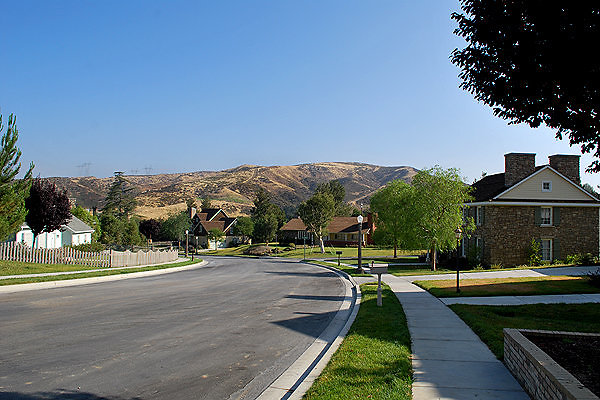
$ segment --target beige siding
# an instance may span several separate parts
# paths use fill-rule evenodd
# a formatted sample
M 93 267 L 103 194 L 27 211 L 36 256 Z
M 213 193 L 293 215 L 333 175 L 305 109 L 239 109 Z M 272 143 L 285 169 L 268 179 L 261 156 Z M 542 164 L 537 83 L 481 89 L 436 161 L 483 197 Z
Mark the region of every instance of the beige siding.
M 585 192 L 572 184 L 550 169 L 545 169 L 517 185 L 497 198 L 501 199 L 522 200 L 526 199 L 531 200 L 561 200 L 565 201 L 592 200 Z M 547 181 L 552 182 L 552 188 L 551 192 L 542 192 L 542 182 Z

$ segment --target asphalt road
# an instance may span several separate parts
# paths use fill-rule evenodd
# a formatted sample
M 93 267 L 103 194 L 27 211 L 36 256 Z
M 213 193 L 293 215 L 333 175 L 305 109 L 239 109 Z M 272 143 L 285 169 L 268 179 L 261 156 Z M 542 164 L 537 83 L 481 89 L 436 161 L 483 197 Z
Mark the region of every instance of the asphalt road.
M 210 258 L 207 267 L 172 274 L 79 286 L 0 295 L 0 398 L 29 400 L 56 399 L 98 400 L 109 399 L 253 399 L 302 353 L 326 327 L 338 309 L 344 297 L 344 285 L 335 274 L 316 266 L 268 259 Z

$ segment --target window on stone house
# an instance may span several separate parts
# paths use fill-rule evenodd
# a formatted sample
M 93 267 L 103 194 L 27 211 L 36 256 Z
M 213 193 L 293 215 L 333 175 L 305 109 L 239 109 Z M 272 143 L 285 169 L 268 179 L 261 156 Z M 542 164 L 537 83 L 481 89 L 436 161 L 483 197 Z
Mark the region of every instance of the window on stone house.
M 540 214 L 541 219 L 540 221 L 542 226 L 551 226 L 552 224 L 552 208 L 550 207 L 541 207 Z
M 543 239 L 540 241 L 541 249 L 541 253 L 542 261 L 552 261 L 552 239 Z
M 476 225 L 480 226 L 481 225 L 483 224 L 483 215 L 482 206 L 477 206 L 475 209 L 475 219 Z

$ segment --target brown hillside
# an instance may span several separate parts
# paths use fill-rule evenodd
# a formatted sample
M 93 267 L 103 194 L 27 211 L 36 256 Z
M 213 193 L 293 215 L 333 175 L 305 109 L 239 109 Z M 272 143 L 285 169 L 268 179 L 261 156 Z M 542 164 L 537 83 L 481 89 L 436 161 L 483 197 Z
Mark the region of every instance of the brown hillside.
M 185 199 L 191 197 L 196 199 L 210 198 L 215 205 L 220 206 L 233 215 L 248 215 L 252 206 L 253 193 L 258 185 L 272 194 L 275 203 L 288 210 L 292 210 L 302 201 L 309 197 L 319 183 L 337 179 L 346 187 L 346 201 L 353 203 L 367 203 L 371 194 L 391 180 L 402 179 L 409 182 L 418 170 L 408 166 L 386 167 L 358 163 L 326 162 L 290 166 L 265 166 L 243 165 L 229 170 L 153 175 L 130 175 L 126 177 L 136 189 L 139 206 L 136 212 L 144 218 L 165 217 L 171 213 L 185 209 Z M 79 204 L 89 208 L 96 206 L 100 208 L 113 178 L 78 177 L 70 178 L 50 178 L 60 187 L 67 189 L 69 196 L 75 198 Z

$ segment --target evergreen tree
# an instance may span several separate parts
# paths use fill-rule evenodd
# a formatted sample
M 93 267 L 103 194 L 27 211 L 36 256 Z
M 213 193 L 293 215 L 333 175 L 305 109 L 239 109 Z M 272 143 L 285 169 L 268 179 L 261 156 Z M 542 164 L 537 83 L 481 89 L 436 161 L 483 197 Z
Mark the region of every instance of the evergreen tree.
M 118 171 L 114 173 L 114 178 L 104 203 L 104 206 L 102 210 L 103 213 L 108 213 L 120 218 L 129 218 L 133 212 L 137 204 L 133 192 L 133 187 L 131 187 L 130 182 L 123 176 L 123 172 Z
M 27 210 L 25 206 L 25 199 L 28 195 L 32 177 L 33 163 L 30 166 L 23 179 L 15 179 L 21 168 L 20 162 L 21 152 L 16 146 L 18 138 L 18 130 L 16 124 L 16 119 L 12 113 L 9 117 L 7 129 L 3 135 L 0 144 L 0 241 L 4 240 L 11 234 L 17 231 L 25 220 Z M 2 123 L 2 116 L 0 113 L 0 133 L 5 129 Z

